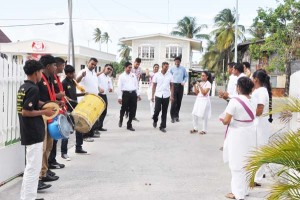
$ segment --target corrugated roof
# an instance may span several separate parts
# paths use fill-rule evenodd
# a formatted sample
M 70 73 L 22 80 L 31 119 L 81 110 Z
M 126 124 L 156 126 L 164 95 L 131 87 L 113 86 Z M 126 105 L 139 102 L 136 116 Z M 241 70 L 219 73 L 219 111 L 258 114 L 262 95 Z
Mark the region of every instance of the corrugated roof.
M 3 33 L 5 32 L 2 32 L 1 28 L 0 30 L 0 43 L 9 43 L 12 41 Z

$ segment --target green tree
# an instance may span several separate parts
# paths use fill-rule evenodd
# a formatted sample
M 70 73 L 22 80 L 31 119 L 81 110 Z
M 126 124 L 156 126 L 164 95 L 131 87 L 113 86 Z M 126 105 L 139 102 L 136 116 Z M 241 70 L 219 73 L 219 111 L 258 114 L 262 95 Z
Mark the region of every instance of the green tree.
M 217 14 L 214 19 L 215 26 L 217 27 L 216 29 L 211 32 L 215 36 L 216 46 L 220 52 L 221 52 L 225 51 L 226 53 L 228 62 L 230 62 L 231 55 L 231 49 L 233 48 L 235 40 L 235 22 L 236 20 L 234 14 L 235 13 L 231 11 L 231 9 L 226 8 L 228 9 L 224 9 Z M 240 25 L 238 25 L 238 40 L 243 41 L 245 40 L 244 34 L 245 30 L 244 26 Z
M 299 47 L 300 45 L 300 2 L 295 0 L 284 0 L 274 9 L 269 8 L 265 9 L 259 8 L 257 17 L 254 19 L 254 23 L 258 23 L 262 24 L 267 33 L 269 34 L 263 47 L 263 51 L 268 53 L 269 56 L 272 52 L 276 54 L 276 63 L 284 63 L 284 66 L 286 77 L 285 94 L 288 95 L 290 78 L 291 72 L 291 62 L 296 59 L 300 57 Z
M 99 28 L 95 28 L 94 32 L 93 36 L 94 34 L 94 38 L 93 38 L 96 43 L 99 43 L 99 50 L 101 51 L 102 36 L 101 30 Z
M 120 49 L 118 50 L 119 54 L 119 56 L 123 59 L 121 60 L 129 61 L 131 60 L 130 55 L 132 49 L 130 49 L 132 48 L 124 44 L 120 44 Z
M 106 43 L 107 47 L 107 53 L 108 51 L 108 42 L 110 41 L 111 43 L 111 41 L 110 37 L 107 32 L 104 32 L 101 39 L 103 43 Z
M 209 39 L 209 36 L 206 34 L 201 34 L 199 33 L 203 30 L 201 29 L 207 28 L 207 24 L 203 24 L 199 26 L 197 26 L 196 22 L 196 18 L 194 17 L 185 16 L 185 17 L 177 22 L 177 25 L 170 34 L 188 38 L 207 39 Z

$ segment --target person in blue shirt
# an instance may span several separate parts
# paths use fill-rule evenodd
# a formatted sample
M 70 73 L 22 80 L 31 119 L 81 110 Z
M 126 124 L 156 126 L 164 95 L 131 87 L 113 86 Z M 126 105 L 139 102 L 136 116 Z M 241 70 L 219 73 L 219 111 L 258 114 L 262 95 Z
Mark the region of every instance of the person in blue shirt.
M 180 67 L 181 59 L 180 57 L 176 57 L 174 60 L 175 62 L 175 66 L 170 69 L 171 74 L 173 75 L 174 95 L 174 100 L 171 104 L 171 111 L 170 109 L 171 121 L 172 123 L 179 122 L 179 113 L 183 96 L 184 86 L 188 79 L 188 75 L 186 70 L 185 67 L 181 66 Z

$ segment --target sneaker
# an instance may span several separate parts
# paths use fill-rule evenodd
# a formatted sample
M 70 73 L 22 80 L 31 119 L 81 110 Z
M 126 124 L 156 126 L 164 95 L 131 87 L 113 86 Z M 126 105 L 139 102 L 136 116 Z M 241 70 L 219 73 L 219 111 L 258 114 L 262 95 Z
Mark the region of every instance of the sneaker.
M 94 139 L 87 137 L 89 138 L 87 138 L 82 139 L 86 142 L 94 142 Z
M 40 180 L 38 182 L 38 186 L 37 190 L 40 191 L 38 190 L 43 190 L 51 187 L 53 185 L 49 184 L 46 184 Z
M 62 154 L 61 156 L 62 158 L 68 160 L 66 161 L 70 161 L 71 160 L 69 156 L 67 155 L 69 154 Z
M 49 164 L 49 168 L 52 169 L 60 169 L 65 167 L 65 165 L 63 164 L 57 163 L 59 162 L 56 162 Z

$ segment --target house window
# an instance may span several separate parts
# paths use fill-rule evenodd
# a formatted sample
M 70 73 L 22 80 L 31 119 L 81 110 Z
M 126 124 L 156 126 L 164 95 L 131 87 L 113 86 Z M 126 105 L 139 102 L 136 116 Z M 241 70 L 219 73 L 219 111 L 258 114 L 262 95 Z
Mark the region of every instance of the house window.
M 181 57 L 182 55 L 182 47 L 178 46 L 173 46 L 173 45 L 171 46 L 167 46 L 166 49 L 166 58 L 171 59 L 178 57 Z
M 143 46 L 139 46 L 138 49 L 138 57 L 142 58 L 143 59 L 154 59 L 154 47 L 147 45 L 141 45 Z

